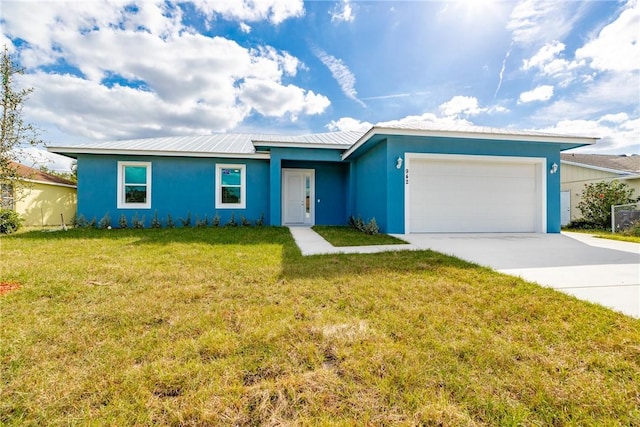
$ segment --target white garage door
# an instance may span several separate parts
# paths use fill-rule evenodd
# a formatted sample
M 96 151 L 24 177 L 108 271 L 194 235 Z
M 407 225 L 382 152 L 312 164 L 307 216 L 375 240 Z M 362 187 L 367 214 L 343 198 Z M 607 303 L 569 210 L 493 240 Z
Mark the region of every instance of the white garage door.
M 542 160 L 471 156 L 433 156 L 407 155 L 409 172 L 407 205 L 409 228 L 409 232 L 543 232 Z

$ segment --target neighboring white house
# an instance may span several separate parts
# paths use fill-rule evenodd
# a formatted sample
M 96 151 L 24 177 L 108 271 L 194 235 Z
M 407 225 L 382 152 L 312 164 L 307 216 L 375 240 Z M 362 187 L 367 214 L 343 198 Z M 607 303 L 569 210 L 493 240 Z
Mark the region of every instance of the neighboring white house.
M 571 221 L 581 218 L 582 214 L 578 208 L 585 185 L 598 182 L 618 180 L 624 182 L 634 189 L 634 197 L 640 197 L 640 155 L 607 155 L 562 153 L 560 174 L 561 182 L 561 224 L 565 225 Z

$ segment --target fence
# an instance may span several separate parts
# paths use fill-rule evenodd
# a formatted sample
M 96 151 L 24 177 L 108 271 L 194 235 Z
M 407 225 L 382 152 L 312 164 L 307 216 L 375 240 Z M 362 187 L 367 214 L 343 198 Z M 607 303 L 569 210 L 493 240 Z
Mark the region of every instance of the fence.
M 616 205 L 611 206 L 611 229 L 612 233 L 620 232 L 630 227 L 635 222 L 640 221 L 640 202 L 632 203 L 632 204 Z

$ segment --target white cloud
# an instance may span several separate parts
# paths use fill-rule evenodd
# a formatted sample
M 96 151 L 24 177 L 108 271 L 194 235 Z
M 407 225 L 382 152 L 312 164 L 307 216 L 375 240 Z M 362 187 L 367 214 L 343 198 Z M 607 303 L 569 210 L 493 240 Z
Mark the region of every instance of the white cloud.
M 243 22 L 242 21 L 239 25 L 241 31 L 248 34 L 249 33 L 251 32 L 252 28 L 247 24 Z
M 211 17 L 218 14 L 227 19 L 255 22 L 256 21 L 267 20 L 274 24 L 279 24 L 288 19 L 300 17 L 304 15 L 304 5 L 303 0 L 237 0 L 229 1 L 207 0 L 193 0 L 195 7 Z
M 329 54 L 321 49 L 314 47 L 313 52 L 330 71 L 335 80 L 337 81 L 340 86 L 343 93 L 349 98 L 361 105 L 362 107 L 366 107 L 365 103 L 360 100 L 357 96 L 357 92 L 355 88 L 356 80 L 355 76 L 351 71 L 344 63 L 343 61 Z
M 476 97 L 460 96 L 454 96 L 452 99 L 444 103 L 439 106 L 440 111 L 446 116 L 454 116 L 462 114 L 467 116 L 479 114 L 481 110 L 478 105 L 478 101 Z
M 331 131 L 358 131 L 365 132 L 373 126 L 370 122 L 364 121 L 360 121 L 356 119 L 348 117 L 344 117 L 337 120 L 333 120 L 325 126 Z
M 592 40 L 576 51 L 576 58 L 586 60 L 591 68 L 602 71 L 636 71 L 640 70 L 640 22 L 640 3 L 634 0 L 629 2 L 616 20 L 602 29 L 596 38 Z
M 550 63 L 554 61 L 558 56 L 558 54 L 562 53 L 565 49 L 565 45 L 557 40 L 552 42 L 548 43 L 541 47 L 535 55 L 528 60 L 525 59 L 523 62 L 523 69 L 528 70 L 532 68 L 538 68 L 544 70 L 545 66 Z
M 188 134 L 232 130 L 253 112 L 270 117 L 287 117 L 293 121 L 303 114 L 315 115 L 324 112 L 330 103 L 326 96 L 283 82 L 284 77 L 293 77 L 304 65 L 294 56 L 268 46 L 246 48 L 231 40 L 197 34 L 182 25 L 180 8 L 161 1 L 142 1 L 130 4 L 123 0 L 104 2 L 38 2 L 38 14 L 33 13 L 33 3 L 14 2 L 3 10 L 3 31 L 28 42 L 20 52 L 22 63 L 32 69 L 63 60 L 78 71 L 70 70 L 64 75 L 37 71 L 22 76 L 21 82 L 37 89 L 25 107 L 25 112 L 42 123 L 54 125 L 70 134 L 94 138 L 127 138 L 166 134 Z M 244 19 L 257 19 L 261 17 L 275 21 L 292 9 L 285 6 L 296 2 L 266 1 L 262 2 L 239 2 L 225 13 L 243 15 Z M 258 96 L 256 88 L 262 88 L 274 97 Z M 200 7 L 224 8 L 222 2 Z M 254 13 L 249 11 L 250 5 L 255 5 Z
M 617 153 L 640 154 L 640 144 L 638 144 L 638 135 L 640 135 L 640 118 L 629 118 L 625 113 L 615 114 L 617 121 L 626 115 L 624 120 L 616 122 L 611 122 L 611 115 L 604 116 L 598 119 L 592 120 L 563 120 L 556 123 L 555 125 L 538 130 L 545 132 L 594 137 L 601 138 L 594 146 L 585 147 L 582 151 L 606 153 Z
M 509 21 L 506 28 L 512 32 L 512 40 L 520 45 L 534 45 L 546 42 L 548 40 L 560 40 L 570 31 L 574 23 L 578 17 L 569 2 L 541 0 L 524 0 L 516 5 L 512 11 Z
M 352 22 L 355 18 L 353 10 L 349 0 L 342 0 L 340 3 L 336 4 L 334 8 L 330 11 L 331 17 L 332 22 Z
M 518 103 L 527 103 L 537 101 L 546 101 L 552 98 L 554 91 L 554 87 L 549 85 L 541 85 L 530 91 L 525 92 L 521 93 L 519 98 Z

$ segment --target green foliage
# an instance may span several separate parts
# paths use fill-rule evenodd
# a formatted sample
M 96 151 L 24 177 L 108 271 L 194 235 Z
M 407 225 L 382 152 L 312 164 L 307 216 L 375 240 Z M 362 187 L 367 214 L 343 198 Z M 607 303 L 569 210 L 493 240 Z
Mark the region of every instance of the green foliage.
M 145 225 L 145 216 L 142 216 L 141 219 L 136 211 L 132 219 L 132 227 L 135 229 L 143 229 Z
M 189 211 L 186 218 L 180 218 L 180 221 L 183 227 L 190 227 L 191 225 L 191 212 Z
M 215 215 L 212 220 L 212 226 L 215 227 L 219 227 L 220 225 L 220 217 L 218 213 L 216 211 Z
M 237 223 L 235 219 L 235 215 L 234 212 L 232 212 L 229 220 L 226 224 L 227 227 L 237 227 L 238 224 Z
M 157 209 L 154 213 L 151 223 L 151 228 L 156 229 L 162 228 L 162 224 L 158 216 L 158 214 Z
M 365 222 L 360 216 L 356 217 L 352 216 L 349 219 L 349 225 L 359 231 L 369 235 L 375 235 L 379 233 L 379 228 L 374 216 L 369 222 Z
M 175 228 L 175 224 L 170 213 L 168 214 L 167 215 L 167 228 L 171 229 Z
M 206 228 L 209 224 L 208 214 L 207 216 L 206 213 L 203 219 L 201 219 L 196 215 L 195 227 L 198 228 Z
M 631 226 L 620 233 L 626 236 L 640 237 L 640 220 L 639 220 L 632 223 Z
M 128 224 L 126 215 L 125 214 L 121 214 L 119 221 L 119 228 L 124 229 L 128 228 Z
M 2 81 L 0 88 L 0 102 L 2 106 L 2 115 L 0 119 L 0 180 L 18 182 L 19 175 L 15 163 L 22 151 L 21 147 L 28 144 L 35 145 L 41 142 L 38 137 L 36 128 L 32 125 L 24 122 L 23 115 L 23 105 L 34 88 L 27 88 L 16 91 L 15 84 L 15 78 L 24 73 L 24 68 L 20 67 L 9 53 L 6 43 L 0 58 L 0 73 Z
M 8 234 L 12 233 L 16 231 L 21 227 L 22 223 L 22 219 L 14 210 L 8 209 L 0 208 L 0 234 Z
M 262 212 L 260 216 L 256 222 L 256 226 L 261 227 L 264 225 L 264 213 Z
M 632 197 L 634 190 L 625 183 L 615 180 L 608 182 L 599 182 L 590 184 L 586 184 L 582 194 L 582 198 L 578 206 L 583 216 L 584 220 L 593 224 L 595 228 L 608 228 L 611 224 L 611 205 L 620 205 L 635 202 Z
M 250 227 L 252 226 L 252 222 L 244 217 L 243 215 L 240 215 L 240 224 L 244 227 Z
M 383 233 L 379 233 L 374 235 L 370 234 L 366 234 L 352 227 L 342 226 L 321 226 L 317 225 L 312 227 L 314 230 L 335 247 L 354 246 L 388 245 L 395 244 L 408 244 L 405 241 Z
M 99 222 L 98 224 L 98 228 L 105 229 L 110 229 L 112 225 L 111 217 L 110 216 L 109 212 L 107 212 L 104 216 Z

